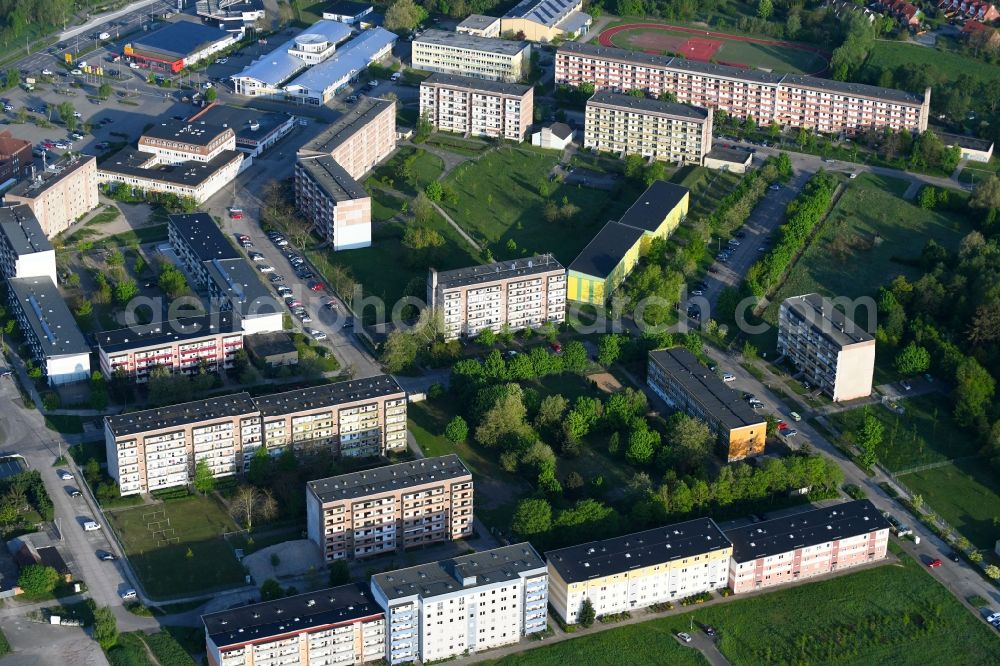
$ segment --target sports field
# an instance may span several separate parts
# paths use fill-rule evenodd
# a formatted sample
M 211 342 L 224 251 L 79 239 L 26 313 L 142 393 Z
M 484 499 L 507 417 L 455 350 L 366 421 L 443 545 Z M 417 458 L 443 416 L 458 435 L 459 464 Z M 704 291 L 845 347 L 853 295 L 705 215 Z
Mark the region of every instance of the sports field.
M 820 49 L 804 44 L 714 32 L 680 26 L 651 23 L 629 23 L 608 28 L 601 33 L 598 38 L 601 45 L 610 46 L 653 54 L 680 55 L 688 59 L 746 68 L 754 68 L 801 74 L 822 74 L 828 67 L 828 55 Z

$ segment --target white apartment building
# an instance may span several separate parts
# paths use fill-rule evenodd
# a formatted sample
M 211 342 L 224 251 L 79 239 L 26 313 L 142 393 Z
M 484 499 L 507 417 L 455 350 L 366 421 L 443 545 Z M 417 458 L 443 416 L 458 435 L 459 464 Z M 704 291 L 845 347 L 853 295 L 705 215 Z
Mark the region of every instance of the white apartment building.
M 443 313 L 446 338 L 474 337 L 485 327 L 499 333 L 505 325 L 516 331 L 527 327 L 535 328 L 547 322 L 558 324 L 566 320 L 566 272 L 564 267 L 550 255 L 538 256 L 440 272 L 430 268 L 427 286 L 427 302 L 430 308 L 440 308 Z
M 153 125 L 144 131 L 137 144 L 139 151 L 155 156 L 158 163 L 168 165 L 179 164 L 190 161 L 201 162 L 210 162 L 226 151 L 236 151 L 236 134 L 232 127 L 218 126 L 200 122 L 189 123 L 184 121 L 171 120 Z
M 529 72 L 531 47 L 528 42 L 480 37 L 468 34 L 431 29 L 412 42 L 412 67 L 416 69 L 497 81 L 515 82 L 523 79 Z
M 585 543 L 545 553 L 549 574 L 549 599 L 553 608 L 567 625 L 576 623 L 581 606 L 586 598 L 591 601 L 597 616 L 629 612 L 724 587 L 727 581 L 732 544 L 711 518 L 701 518 L 610 539 Z
M 526 542 L 372 576 L 371 589 L 376 602 L 385 610 L 388 629 L 385 659 L 391 665 L 420 660 L 424 663 L 519 642 L 521 637 L 545 630 L 547 620 L 548 574 L 544 562 L 530 544 Z
M 619 154 L 635 154 L 666 162 L 702 164 L 705 156 L 712 148 L 713 109 L 709 109 L 615 93 L 604 90 L 596 92 L 586 103 L 584 147 L 598 151 Z
M 55 284 L 57 280 L 55 252 L 30 207 L 26 205 L 0 208 L 0 273 L 4 278 L 47 277 Z
M 533 87 L 529 85 L 490 81 L 464 76 L 435 73 L 422 82 L 420 88 L 420 114 L 439 130 L 477 136 L 498 137 L 518 142 L 523 141 L 533 120 Z
M 815 293 L 787 298 L 779 308 L 777 349 L 780 354 L 788 358 L 798 370 L 804 373 L 804 380 L 828 394 L 834 402 L 866 397 L 871 394 L 874 369 L 876 343 L 874 337 L 835 307 L 832 301 Z M 874 310 L 868 316 L 874 316 Z
M 55 284 L 48 275 L 7 279 L 8 301 L 11 315 L 16 320 L 32 359 L 42 371 L 50 385 L 86 380 L 90 378 L 90 348 L 74 317 Z

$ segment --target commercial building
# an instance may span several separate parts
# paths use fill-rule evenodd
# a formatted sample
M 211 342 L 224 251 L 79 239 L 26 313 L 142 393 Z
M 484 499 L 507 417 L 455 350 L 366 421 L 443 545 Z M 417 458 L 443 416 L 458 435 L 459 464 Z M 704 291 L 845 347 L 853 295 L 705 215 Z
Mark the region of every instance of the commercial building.
M 375 601 L 385 610 L 387 627 L 386 661 L 392 665 L 420 660 L 425 663 L 518 642 L 524 636 L 543 631 L 547 620 L 547 571 L 545 563 L 528 542 L 504 547 L 372 576 L 371 587 Z
M 529 72 L 531 47 L 529 42 L 486 38 L 461 33 L 430 29 L 412 42 L 412 65 L 414 69 L 458 75 L 497 81 L 516 82 L 524 79 Z
M 890 524 L 869 500 L 864 499 L 726 530 L 725 535 L 734 545 L 729 565 L 728 586 L 737 594 L 774 586 L 853 567 L 885 558 Z
M 663 181 L 655 181 L 618 221 L 609 221 L 570 264 L 567 275 L 567 296 L 569 300 L 600 305 L 607 301 L 639 262 L 654 238 L 667 238 L 686 217 L 689 205 L 689 191 L 685 188 Z
M 380 27 L 374 27 L 362 32 L 339 50 L 333 56 L 314 66 L 283 86 L 286 98 L 299 103 L 317 106 L 324 104 L 351 81 L 356 79 L 372 64 L 380 61 L 390 54 L 397 39 L 395 34 Z
M 95 339 L 102 373 L 107 378 L 122 376 L 138 383 L 144 383 L 154 368 L 163 367 L 175 373 L 194 374 L 204 369 L 211 372 L 219 372 L 233 368 L 237 352 L 243 348 L 243 333 L 231 310 L 203 315 L 181 318 L 97 333 Z
M 966 160 L 985 163 L 989 162 L 993 156 L 994 142 L 988 139 L 982 139 L 972 136 L 938 132 L 939 136 L 946 147 L 957 146 L 960 151 L 961 159 Z
M 258 21 L 265 20 L 266 12 L 263 0 L 196 0 L 196 14 L 207 24 L 216 26 L 220 29 L 233 33 L 238 33 L 237 38 L 241 36 L 246 29 L 254 27 Z
M 470 135 L 502 138 L 518 142 L 523 141 L 533 120 L 534 88 L 529 85 L 492 81 L 448 74 L 435 73 L 422 82 L 420 88 L 420 116 L 427 118 L 436 129 Z
M 589 598 L 597 616 L 636 611 L 654 605 L 726 587 L 732 544 L 710 517 L 692 520 L 600 541 L 593 541 L 545 553 L 549 576 L 549 602 L 566 624 L 576 624 L 582 603 Z
M 753 154 L 748 150 L 740 148 L 727 148 L 720 145 L 715 145 L 705 156 L 703 166 L 710 169 L 724 171 L 728 171 L 732 173 L 743 174 L 749 169 L 752 162 Z
M 350 25 L 356 25 L 362 22 L 364 18 L 372 13 L 374 8 L 372 4 L 365 2 L 356 2 L 349 0 L 341 0 L 333 3 L 323 9 L 322 14 L 323 19 L 336 21 Z
M 204 120 L 197 122 L 170 120 L 159 123 L 155 123 L 145 129 L 137 142 L 138 151 L 154 155 L 158 164 L 169 165 L 183 164 L 187 162 L 209 162 L 225 152 L 236 151 L 236 136 L 234 130 L 229 126 L 208 124 Z
M 482 330 L 489 329 L 499 333 L 506 325 L 512 330 L 537 327 L 547 322 L 562 323 L 566 315 L 566 273 L 564 267 L 551 255 L 538 255 L 533 257 L 505 261 L 442 272 L 430 268 L 427 285 L 427 302 L 430 308 L 442 309 L 446 338 L 475 337 Z
M 544 148 L 558 150 L 563 150 L 572 142 L 576 132 L 566 123 L 555 122 L 543 127 L 532 134 L 532 145 L 538 146 Z
M 364 583 L 355 583 L 338 587 L 323 589 L 265 602 L 238 607 L 202 616 L 205 632 L 209 666 L 351 666 L 378 661 L 385 654 L 385 624 L 383 612 Z
M 582 11 L 584 0 L 523 0 L 505 14 L 502 20 L 502 32 L 523 35 L 526 40 L 548 42 L 554 39 L 573 39 L 587 33 L 592 22 L 592 17 Z
M 30 208 L 24 205 L 0 208 L 0 275 L 5 278 L 48 277 L 54 285 L 57 281 L 55 252 Z
M 98 206 L 98 180 L 96 158 L 88 155 L 80 155 L 53 166 L 28 180 L 22 180 L 3 196 L 7 205 L 25 204 L 32 210 L 46 237 L 50 238 L 66 230 L 75 221 Z
M 833 302 L 815 293 L 787 298 L 779 308 L 777 349 L 779 354 L 785 356 L 804 376 L 804 380 L 828 394 L 834 402 L 866 397 L 871 394 L 875 356 L 875 340 L 871 335 L 834 306 Z
M 484 38 L 499 38 L 501 34 L 501 18 L 477 14 L 471 14 L 456 26 L 456 32 Z
M 257 157 L 290 132 L 295 127 L 296 119 L 293 115 L 276 113 L 243 107 L 235 107 L 212 102 L 188 119 L 188 123 L 199 123 L 203 121 L 208 125 L 232 129 L 235 134 L 234 147 L 250 158 Z
M 595 93 L 586 103 L 584 141 L 584 148 L 623 155 L 635 154 L 666 162 L 702 164 L 704 156 L 711 149 L 713 117 L 712 109 L 631 96 L 603 90 Z
M 48 275 L 7 279 L 8 301 L 11 313 L 18 324 L 35 365 L 41 369 L 50 385 L 55 385 L 90 379 L 90 348 L 55 284 Z
M 801 75 L 773 73 L 600 46 L 592 43 L 568 42 L 558 47 L 555 60 L 555 83 L 577 86 L 583 83 L 593 83 L 598 90 L 608 89 L 617 92 L 627 92 L 637 89 L 657 97 L 664 92 L 671 92 L 680 103 L 720 110 L 739 118 L 753 117 L 761 127 L 773 122 L 785 127 L 804 127 L 827 133 L 855 133 L 871 127 L 921 132 L 927 128 L 930 99 L 930 88 L 921 96 L 901 91 L 867 85 Z
M 765 445 L 767 423 L 765 419 L 754 411 L 738 392 L 725 385 L 720 378 L 703 366 L 693 354 L 684 348 L 672 348 L 649 352 L 647 385 L 671 407 L 704 421 L 717 436 L 729 463 L 763 453 Z
M 30 175 L 33 163 L 32 150 L 32 142 L 14 137 L 7 129 L 0 134 L 0 188 L 11 182 L 19 180 Z
M 139 35 L 124 46 L 123 54 L 131 62 L 141 67 L 169 74 L 175 74 L 235 44 L 243 33 L 233 33 L 194 21 L 178 20 L 156 30 Z
M 427 458 L 308 482 L 306 492 L 307 526 L 309 538 L 318 545 L 326 561 L 372 557 L 438 542 L 467 538 L 473 533 L 473 481 L 471 473 L 456 454 Z

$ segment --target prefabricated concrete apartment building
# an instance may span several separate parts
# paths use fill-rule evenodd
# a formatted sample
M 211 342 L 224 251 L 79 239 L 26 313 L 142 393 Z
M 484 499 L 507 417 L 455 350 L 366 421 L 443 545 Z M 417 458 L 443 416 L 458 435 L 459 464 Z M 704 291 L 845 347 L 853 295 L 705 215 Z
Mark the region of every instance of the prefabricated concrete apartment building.
M 420 88 L 420 114 L 439 130 L 471 135 L 506 139 L 518 142 L 523 141 L 533 120 L 533 107 L 534 89 L 530 85 L 492 81 L 457 75 L 435 73 L 422 82 Z
M 496 81 L 514 82 L 522 80 L 529 72 L 531 47 L 528 42 L 480 37 L 464 33 L 430 29 L 412 42 L 412 65 L 413 69 L 465 76 Z

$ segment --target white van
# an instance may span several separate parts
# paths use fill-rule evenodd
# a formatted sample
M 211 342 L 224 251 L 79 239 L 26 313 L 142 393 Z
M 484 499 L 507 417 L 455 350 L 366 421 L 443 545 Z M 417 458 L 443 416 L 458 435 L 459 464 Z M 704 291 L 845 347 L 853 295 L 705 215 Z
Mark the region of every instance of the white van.
M 120 596 L 123 601 L 131 601 L 137 599 L 137 593 L 135 589 L 130 588 L 123 591 Z
M 101 529 L 100 524 L 94 521 L 87 521 L 83 523 L 83 529 L 86 531 L 96 531 Z
M 789 413 L 789 415 L 792 420 L 797 422 L 801 421 L 801 416 L 796 412 L 793 411 Z

